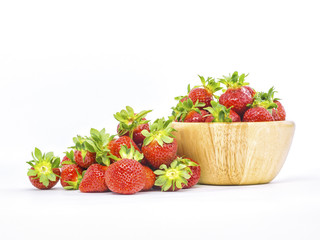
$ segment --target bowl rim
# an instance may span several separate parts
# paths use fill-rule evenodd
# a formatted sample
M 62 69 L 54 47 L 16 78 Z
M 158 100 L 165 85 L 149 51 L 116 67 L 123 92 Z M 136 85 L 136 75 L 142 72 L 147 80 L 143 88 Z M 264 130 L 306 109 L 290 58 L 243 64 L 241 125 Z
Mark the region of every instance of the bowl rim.
M 237 126 L 246 124 L 247 125 L 295 125 L 295 122 L 290 120 L 289 121 L 285 120 L 286 121 L 274 121 L 256 122 L 173 122 L 170 124 L 185 125 L 224 125 Z

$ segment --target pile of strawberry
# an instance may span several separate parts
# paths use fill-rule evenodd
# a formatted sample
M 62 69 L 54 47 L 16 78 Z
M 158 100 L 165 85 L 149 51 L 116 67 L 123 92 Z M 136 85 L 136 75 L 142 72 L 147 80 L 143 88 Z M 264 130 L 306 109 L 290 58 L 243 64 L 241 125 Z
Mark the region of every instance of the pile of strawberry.
M 70 147 L 71 150 L 66 152 L 61 162 L 59 157 L 57 157 L 51 152 L 43 154 L 37 147 L 32 154 L 33 160 L 27 162 L 31 167 L 28 171 L 28 175 L 31 182 L 37 189 L 49 189 L 56 185 L 59 180 L 64 189 L 69 190 L 79 190 L 84 193 L 93 192 L 103 192 L 110 191 L 121 194 L 131 194 L 152 189 L 160 189 L 163 191 L 175 191 L 191 187 L 198 183 L 201 171 L 198 163 L 189 158 L 181 157 L 177 157 L 177 142 L 173 134 L 174 129 L 170 127 L 172 120 L 158 119 L 151 124 L 145 117 L 150 111 L 143 111 L 136 114 L 132 108 L 128 106 L 113 116 L 119 121 L 117 129 L 117 135 L 111 135 L 105 132 L 105 128 L 100 131 L 93 128 L 90 131 L 90 136 L 83 137 L 79 136 L 73 138 L 74 146 Z
M 202 85 L 191 89 L 189 84 L 187 96 L 177 97 L 178 102 L 168 120 L 161 118 L 150 124 L 146 117 L 151 110 L 137 113 L 129 106 L 114 115 L 115 119 L 119 121 L 117 128 L 117 135 L 110 135 L 103 129 L 99 131 L 92 128 L 89 136 L 84 137 L 80 136 L 73 138 L 74 144 L 66 154 L 60 163 L 60 157 L 55 157 L 53 153 L 42 154 L 40 150 L 36 148 L 32 154 L 33 160 L 27 162 L 31 167 L 28 172 L 29 179 L 34 186 L 40 189 L 50 189 L 60 180 L 62 186 L 67 190 L 78 189 L 82 192 L 101 192 L 110 191 L 121 194 L 131 194 L 152 189 L 160 189 L 164 191 L 175 191 L 185 188 L 189 188 L 198 183 L 201 171 L 198 163 L 189 158 L 177 156 L 177 142 L 173 134 L 174 129 L 170 127 L 172 121 L 183 122 L 250 122 L 281 121 L 285 120 L 286 113 L 278 98 L 274 98 L 275 91 L 273 87 L 267 92 L 255 92 L 245 80 L 247 75 L 243 74 L 239 76 L 238 71 L 228 76 L 224 76 L 218 81 L 210 77 L 206 79 L 200 76 Z M 223 92 L 220 96 L 216 94 L 219 90 Z M 226 88 L 221 87 L 222 83 Z
M 278 98 L 274 98 L 275 91 L 273 87 L 267 92 L 257 92 L 248 85 L 250 84 L 244 81 L 247 75 L 243 74 L 239 76 L 238 72 L 235 72 L 231 75 L 225 76 L 217 81 L 210 77 L 206 79 L 199 75 L 202 85 L 200 86 L 196 86 L 192 89 L 188 85 L 188 95 L 174 98 L 178 100 L 178 104 L 174 107 L 171 119 L 178 122 L 255 122 L 278 121 L 284 121 L 286 116 L 285 110 Z M 222 93 L 219 97 L 216 93 L 222 89 Z M 222 83 L 226 88 L 221 87 Z

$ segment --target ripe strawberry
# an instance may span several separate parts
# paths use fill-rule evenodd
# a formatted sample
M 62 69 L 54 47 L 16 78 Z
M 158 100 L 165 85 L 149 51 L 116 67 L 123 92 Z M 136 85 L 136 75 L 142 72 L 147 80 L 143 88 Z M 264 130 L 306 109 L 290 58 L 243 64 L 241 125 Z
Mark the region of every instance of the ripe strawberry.
M 229 117 L 231 118 L 232 122 L 241 122 L 241 117 L 235 112 L 231 109 L 230 112 Z
M 227 109 L 226 107 L 222 105 L 217 102 L 213 101 L 211 101 L 211 107 L 208 107 L 204 109 L 210 113 L 210 117 L 208 117 L 206 118 L 206 122 L 232 122 L 233 119 L 231 117 L 231 112 L 230 108 Z M 236 112 L 232 112 L 232 117 L 235 117 Z M 238 117 L 240 118 L 239 115 Z
M 110 142 L 108 146 L 109 149 L 111 154 L 116 157 L 119 158 L 121 157 L 119 153 L 120 150 L 123 145 L 127 146 L 129 149 L 131 146 L 131 145 L 137 150 L 141 152 L 139 148 L 130 137 L 126 136 L 120 136 L 119 138 L 115 140 Z M 146 129 L 145 131 L 147 131 Z
M 286 113 L 284 108 L 282 104 L 278 101 L 275 101 L 273 102 L 277 104 L 277 108 L 273 108 L 272 111 L 272 116 L 274 117 L 275 121 L 285 121 L 286 117 Z
M 82 137 L 78 135 L 78 136 L 73 138 L 75 145 L 76 146 L 70 147 L 75 150 L 74 153 L 74 160 L 79 166 L 83 168 L 87 168 L 91 165 L 95 163 L 96 163 L 96 153 L 90 152 L 86 149 L 85 144 L 85 139 Z
M 243 116 L 244 112 L 248 109 L 247 105 L 252 104 L 253 100 L 252 93 L 247 87 L 244 87 L 249 83 L 245 83 L 244 80 L 247 75 L 243 74 L 239 76 L 238 72 L 234 72 L 231 76 L 225 77 L 219 81 L 227 86 L 227 90 L 221 95 L 219 99 L 219 103 L 223 105 L 227 108 L 230 108 L 234 111 L 240 116 Z
M 104 192 L 108 190 L 108 188 L 105 182 L 105 173 L 108 167 L 98 164 L 92 164 L 85 172 L 85 173 L 79 187 L 79 191 L 87 193 L 92 192 Z
M 90 137 L 87 137 L 84 142 L 85 148 L 86 149 L 90 152 L 94 154 L 95 154 L 95 161 L 100 164 L 103 165 L 109 166 L 110 164 L 110 160 L 111 156 L 109 147 L 110 143 L 114 140 L 114 135 L 111 135 L 106 133 L 104 128 L 100 131 L 96 130 L 98 129 L 91 128 L 90 133 Z
M 156 176 L 152 170 L 148 167 L 147 166 L 143 166 L 144 169 L 146 174 L 146 181 L 145 185 L 142 190 L 145 191 L 150 190 L 153 186 L 155 182 L 156 178 Z
M 274 118 L 273 118 L 271 113 L 266 109 L 262 107 L 257 107 L 259 106 L 251 108 L 250 109 L 246 111 L 243 117 L 243 122 L 261 122 L 270 121 L 274 121 Z
M 69 165 L 64 165 L 62 169 L 60 181 L 62 186 L 64 189 L 71 190 L 75 190 L 79 189 L 79 186 L 82 179 L 82 168 L 75 164 L 67 164 Z
M 32 185 L 39 189 L 49 189 L 56 185 L 56 184 L 59 180 L 60 174 L 60 158 L 54 156 L 53 152 L 50 152 L 42 154 L 40 150 L 36 147 L 34 153 L 32 153 L 33 160 L 26 162 L 32 167 L 28 170 L 27 174 Z
M 187 100 L 183 102 L 179 102 L 175 108 L 173 108 L 173 118 L 178 121 L 181 122 L 202 122 L 205 120 L 204 119 L 199 108 L 204 106 L 206 104 L 197 102 L 194 105 L 191 99 L 187 99 Z
M 176 157 L 177 147 L 177 143 L 172 133 L 174 129 L 170 127 L 171 120 L 165 121 L 163 117 L 162 119 L 157 119 L 150 127 L 150 132 L 143 130 L 142 134 L 146 137 L 142 148 L 142 152 L 150 165 L 155 168 L 159 168 L 161 164 L 169 165 Z
M 201 173 L 201 169 L 199 164 L 195 161 L 189 158 L 178 158 L 177 160 L 181 163 L 185 164 L 185 165 L 192 171 L 188 173 L 192 176 L 187 180 L 188 182 L 183 188 L 185 189 L 190 188 L 197 184 L 200 178 Z
M 254 97 L 254 103 L 247 105 L 251 108 L 250 109 L 246 111 L 243 117 L 243 121 L 246 122 L 259 122 L 270 121 L 274 121 L 274 119 L 272 115 L 272 109 L 277 108 L 277 104 L 273 102 L 273 98 L 274 92 L 272 87 L 268 92 L 269 93 L 261 92 L 257 92 Z
M 145 185 L 147 180 L 146 176 L 146 172 L 144 168 L 138 161 L 142 159 L 143 155 L 132 146 L 131 146 L 129 150 L 126 146 L 122 146 L 120 152 L 121 158 L 114 163 L 109 166 L 105 174 L 105 180 L 108 187 L 111 191 L 122 194 L 133 194 L 142 190 Z
M 132 108 L 128 106 L 126 106 L 126 110 L 121 110 L 121 111 L 114 114 L 115 119 L 119 121 L 120 122 L 117 129 L 119 136 L 125 135 L 130 137 L 137 145 L 141 143 L 143 143 L 144 138 L 145 138 L 141 133 L 142 130 L 146 130 L 149 131 L 149 126 L 148 122 L 150 122 L 145 119 L 145 116 L 153 110 L 150 110 L 146 111 L 146 110 L 139 112 L 141 113 L 136 114 Z
M 164 164 L 160 166 L 158 170 L 154 171 L 155 174 L 158 175 L 157 177 L 154 185 L 157 186 L 161 187 L 161 191 L 176 191 L 181 189 L 185 187 L 188 183 L 188 179 L 190 179 L 190 168 L 189 168 L 184 164 L 177 160 L 175 160 L 170 164 L 169 168 Z
M 194 104 L 198 101 L 200 103 L 204 103 L 204 107 L 206 107 L 210 106 L 210 103 L 212 99 L 213 101 L 214 93 L 217 91 L 221 90 L 220 84 L 219 82 L 215 82 L 215 79 L 208 77 L 206 81 L 203 76 L 199 76 L 202 83 L 202 86 L 198 86 L 194 88 L 189 92 L 188 97 L 192 100 Z
M 72 150 L 68 152 L 65 152 L 66 155 L 64 156 L 62 162 L 61 160 L 62 170 L 62 172 L 64 168 L 69 165 L 73 165 L 74 164 L 78 166 L 76 162 L 74 160 L 74 151 Z M 80 166 L 79 167 L 82 169 Z

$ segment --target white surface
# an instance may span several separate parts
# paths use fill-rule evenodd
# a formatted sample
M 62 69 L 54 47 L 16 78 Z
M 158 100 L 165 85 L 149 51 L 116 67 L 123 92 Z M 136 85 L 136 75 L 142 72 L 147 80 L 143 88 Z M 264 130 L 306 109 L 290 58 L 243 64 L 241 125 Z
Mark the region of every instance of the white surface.
M 52 239 L 60 235 L 81 239 L 89 236 L 113 236 L 140 237 L 145 239 L 176 238 L 182 235 L 186 239 L 216 237 L 220 239 L 319 239 L 320 194 L 319 127 L 318 97 L 320 41 L 318 26 L 319 18 L 317 1 L 269 1 L 265 3 L 253 1 L 162 1 L 158 4 L 147 1 L 118 1 L 114 3 L 103 1 L 0 1 L 0 127 L 1 167 L 0 230 L 5 239 Z M 231 187 L 199 186 L 191 190 L 174 193 L 149 192 L 128 196 L 110 194 L 85 194 L 64 191 L 59 187 L 52 191 L 38 191 L 32 188 L 26 176 L 28 166 L 25 164 L 35 146 L 44 151 L 53 151 L 60 156 L 72 142 L 72 137 L 78 134 L 87 135 L 91 126 L 100 129 L 104 127 L 111 133 L 115 133 L 116 122 L 111 115 L 128 105 L 139 111 L 143 109 L 153 109 L 150 119 L 170 115 L 175 96 L 184 94 L 188 83 L 199 84 L 196 74 L 217 77 L 235 70 L 249 74 L 248 80 L 256 90 L 267 90 L 274 85 L 286 109 L 288 119 L 296 122 L 296 133 L 287 161 L 279 175 L 272 184 L 255 186 Z M 58 230 L 56 234 L 52 232 L 51 226 Z M 121 223 L 126 224 L 127 230 L 123 229 Z

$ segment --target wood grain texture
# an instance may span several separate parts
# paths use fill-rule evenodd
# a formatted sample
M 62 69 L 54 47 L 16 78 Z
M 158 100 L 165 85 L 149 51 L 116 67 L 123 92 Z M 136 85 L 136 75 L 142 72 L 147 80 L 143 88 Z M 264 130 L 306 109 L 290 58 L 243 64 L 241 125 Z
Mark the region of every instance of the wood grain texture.
M 201 177 L 199 183 L 203 184 L 224 185 L 238 185 L 267 183 L 273 180 L 277 176 L 285 161 L 290 148 L 294 133 L 295 127 L 294 122 L 288 121 L 278 121 L 280 122 L 236 123 L 179 123 L 175 122 L 171 125 L 178 131 L 174 133 L 177 139 L 178 145 L 178 155 L 192 158 L 200 164 L 201 168 Z

